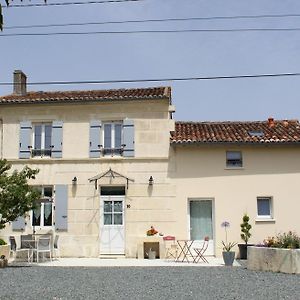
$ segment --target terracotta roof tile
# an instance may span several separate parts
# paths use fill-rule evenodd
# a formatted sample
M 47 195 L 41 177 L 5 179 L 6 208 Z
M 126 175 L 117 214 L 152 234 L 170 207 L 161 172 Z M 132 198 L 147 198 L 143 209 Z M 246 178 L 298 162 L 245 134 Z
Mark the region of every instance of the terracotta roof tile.
M 152 87 L 150 88 L 119 89 L 105 90 L 97 90 L 75 91 L 32 92 L 28 92 L 25 96 L 12 94 L 10 95 L 0 97 L 0 104 L 22 104 L 45 103 L 56 103 L 54 102 L 63 103 L 77 102 L 112 101 L 119 101 L 142 100 L 152 100 L 167 99 L 171 102 L 171 87 Z
M 298 120 L 276 120 L 270 119 L 266 121 L 244 122 L 175 122 L 175 131 L 171 133 L 171 143 L 180 144 L 205 143 L 245 143 L 249 144 L 284 143 L 300 143 L 300 125 Z

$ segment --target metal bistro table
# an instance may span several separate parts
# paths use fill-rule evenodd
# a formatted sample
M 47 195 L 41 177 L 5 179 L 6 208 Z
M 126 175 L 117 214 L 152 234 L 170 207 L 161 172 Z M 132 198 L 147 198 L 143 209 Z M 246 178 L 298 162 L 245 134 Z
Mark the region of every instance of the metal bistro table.
M 195 259 L 193 254 L 191 250 L 191 247 L 194 241 L 195 240 L 177 240 L 178 245 L 180 249 L 180 252 L 177 258 L 176 257 L 176 262 L 182 261 L 180 262 L 182 262 L 187 261 L 185 262 L 190 262 L 189 257 L 191 257 L 191 262 L 194 262 Z M 181 259 L 182 256 L 182 260 Z

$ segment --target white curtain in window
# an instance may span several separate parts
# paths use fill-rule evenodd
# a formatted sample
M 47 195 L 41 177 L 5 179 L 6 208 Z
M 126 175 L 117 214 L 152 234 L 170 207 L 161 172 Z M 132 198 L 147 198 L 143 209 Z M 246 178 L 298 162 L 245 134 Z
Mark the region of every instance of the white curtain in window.
M 212 238 L 212 202 L 209 200 L 204 200 L 200 201 L 191 201 L 190 204 L 190 217 L 191 235 L 191 239 L 194 240 L 202 240 L 206 237 L 204 236 L 209 236 L 211 240 Z
M 50 203 L 45 203 L 44 206 L 44 215 L 47 220 L 50 215 L 52 211 L 52 204 Z
M 39 203 L 38 206 L 38 207 L 33 210 L 34 214 L 34 218 L 37 219 L 40 217 L 41 213 L 41 208 Z

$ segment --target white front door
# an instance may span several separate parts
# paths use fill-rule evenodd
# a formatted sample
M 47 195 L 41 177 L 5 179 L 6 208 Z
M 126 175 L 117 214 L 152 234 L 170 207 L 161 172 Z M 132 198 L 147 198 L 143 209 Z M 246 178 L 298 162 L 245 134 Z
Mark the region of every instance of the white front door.
M 100 254 L 125 254 L 125 243 L 124 220 L 124 204 L 125 196 L 101 196 L 100 199 Z
M 208 248 L 205 254 L 208 255 L 214 255 L 214 251 L 213 228 L 213 199 L 194 199 L 189 201 L 190 229 L 190 239 L 194 241 L 192 248 L 201 248 L 205 237 L 208 236 L 209 238 L 209 243 Z

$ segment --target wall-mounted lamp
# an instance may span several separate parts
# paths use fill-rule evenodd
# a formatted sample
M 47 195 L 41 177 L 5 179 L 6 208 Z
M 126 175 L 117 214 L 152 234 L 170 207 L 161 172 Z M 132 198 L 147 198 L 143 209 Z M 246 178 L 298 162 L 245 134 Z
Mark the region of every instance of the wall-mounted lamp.
M 152 176 L 150 176 L 149 181 L 149 186 L 152 186 L 154 182 L 154 180 Z
M 76 185 L 77 183 L 77 177 L 75 176 L 72 180 L 72 185 Z

